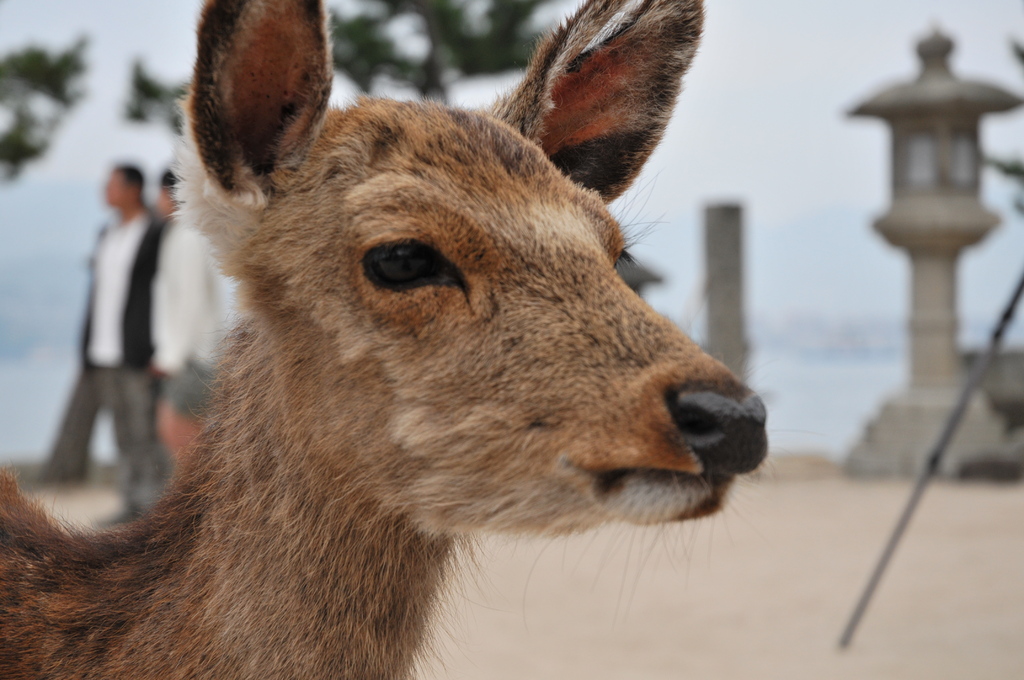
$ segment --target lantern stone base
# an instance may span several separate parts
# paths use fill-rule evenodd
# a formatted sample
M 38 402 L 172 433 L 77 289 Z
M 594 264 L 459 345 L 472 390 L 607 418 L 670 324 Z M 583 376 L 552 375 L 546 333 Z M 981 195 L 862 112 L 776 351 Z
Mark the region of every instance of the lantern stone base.
M 852 450 L 845 463 L 846 472 L 853 476 L 866 477 L 889 476 L 912 477 L 918 473 L 935 444 L 959 396 L 957 388 L 913 388 L 886 401 L 879 413 L 867 427 L 862 439 Z M 976 393 L 970 402 L 958 429 L 942 460 L 939 473 L 944 476 L 956 476 L 963 463 L 983 457 L 1003 454 L 1007 444 L 1004 422 L 990 407 L 982 395 Z

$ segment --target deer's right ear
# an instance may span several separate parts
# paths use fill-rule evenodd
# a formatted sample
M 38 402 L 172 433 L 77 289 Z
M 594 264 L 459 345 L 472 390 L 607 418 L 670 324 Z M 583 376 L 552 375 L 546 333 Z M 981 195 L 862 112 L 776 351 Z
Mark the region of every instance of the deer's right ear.
M 681 79 L 698 47 L 703 21 L 702 0 L 588 0 L 573 17 L 540 44 L 520 85 L 496 104 L 492 113 L 541 146 L 555 165 L 577 183 L 599 192 L 607 202 L 615 198 L 630 185 L 662 136 L 681 87 Z
M 198 33 L 198 54 L 187 108 L 193 137 L 205 167 L 229 193 L 250 180 L 265 186 L 268 176 L 279 166 L 299 162 L 318 132 L 327 108 L 332 80 L 325 16 L 320 0 L 210 0 L 205 6 Z
M 250 209 L 261 209 L 273 187 L 273 171 L 301 163 L 320 131 L 327 108 L 333 78 L 325 14 L 320 0 L 207 0 L 198 31 L 198 52 L 190 91 L 185 104 L 188 148 L 179 153 L 179 170 L 182 175 L 184 210 L 190 213 L 201 206 L 188 206 L 189 202 L 223 192 L 223 199 Z M 217 243 L 223 237 L 215 232 L 222 226 L 203 223 L 199 224 Z M 206 206 L 205 213 L 225 211 L 229 206 Z

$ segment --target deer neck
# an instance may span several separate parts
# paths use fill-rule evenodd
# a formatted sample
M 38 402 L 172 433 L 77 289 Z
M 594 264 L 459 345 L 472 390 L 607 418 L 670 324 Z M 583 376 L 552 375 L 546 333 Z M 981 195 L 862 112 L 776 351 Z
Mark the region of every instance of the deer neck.
M 364 460 L 351 441 L 330 442 L 330 450 L 318 450 L 315 423 L 307 422 L 302 413 L 302 400 L 326 398 L 315 394 L 285 396 L 288 379 L 310 385 L 310 376 L 290 376 L 269 368 L 280 364 L 249 353 L 254 347 L 273 347 L 266 343 L 247 343 L 243 365 L 230 366 L 220 411 L 193 460 L 207 459 L 208 471 L 198 462 L 196 474 L 218 481 L 205 523 L 198 554 L 206 556 L 199 571 L 206 574 L 206 623 L 231 640 L 231 653 L 258 677 L 358 678 L 365 680 L 407 677 L 426 641 L 430 619 L 452 563 L 453 538 L 423 533 L 404 514 L 386 509 L 362 480 L 367 474 L 336 462 Z M 245 382 L 265 387 L 239 404 L 231 382 L 237 372 L 248 372 Z

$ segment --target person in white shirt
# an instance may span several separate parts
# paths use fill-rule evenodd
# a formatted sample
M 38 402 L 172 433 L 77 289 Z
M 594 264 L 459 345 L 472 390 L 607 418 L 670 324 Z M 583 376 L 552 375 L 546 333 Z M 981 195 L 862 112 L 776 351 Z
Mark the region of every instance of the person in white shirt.
M 224 334 L 223 282 L 217 272 L 207 239 L 192 226 L 173 218 L 175 208 L 173 196 L 175 176 L 168 170 L 162 178 L 161 191 L 156 203 L 156 211 L 167 219 L 164 231 L 154 288 L 154 333 L 156 349 L 152 363 L 154 372 L 163 378 L 157 406 L 157 429 L 162 442 L 175 458 L 179 458 L 202 427 L 202 419 L 208 405 L 214 380 L 215 351 Z
M 170 471 L 170 462 L 155 433 L 155 380 L 148 369 L 153 351 L 151 307 L 153 282 L 160 248 L 162 224 L 149 213 L 142 199 L 144 179 L 141 171 L 133 165 L 119 165 L 111 172 L 105 191 L 106 203 L 115 210 L 114 218 L 102 231 L 92 262 L 92 284 L 83 335 L 82 351 L 83 367 L 62 428 L 78 429 L 79 435 L 68 437 L 62 431 L 50 465 L 67 453 L 60 446 L 91 430 L 96 413 L 104 408 L 112 413 L 119 457 L 119 472 L 124 511 L 116 521 L 126 521 L 137 517 L 156 502 Z

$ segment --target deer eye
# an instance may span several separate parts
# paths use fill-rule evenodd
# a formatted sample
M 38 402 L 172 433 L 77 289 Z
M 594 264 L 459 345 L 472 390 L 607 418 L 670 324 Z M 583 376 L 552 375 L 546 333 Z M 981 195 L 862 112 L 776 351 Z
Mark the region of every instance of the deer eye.
M 399 290 L 428 285 L 451 285 L 460 286 L 461 282 L 454 267 L 434 249 L 422 243 L 413 241 L 382 245 L 368 250 L 363 260 L 365 271 L 369 279 L 379 286 Z

